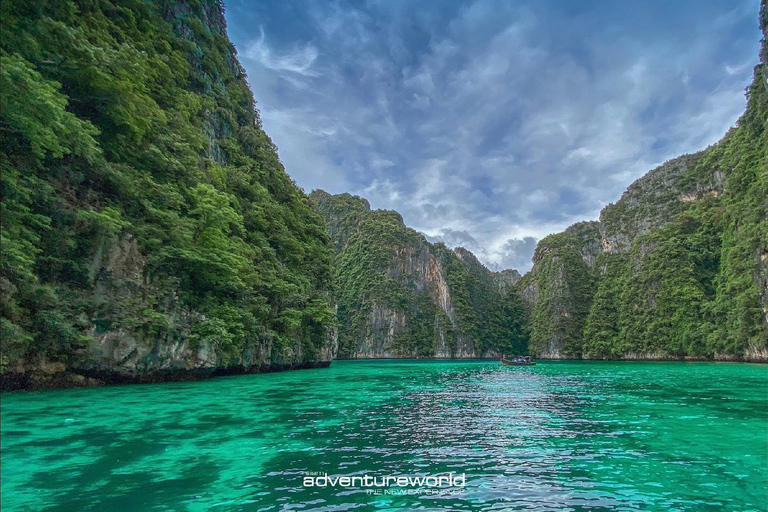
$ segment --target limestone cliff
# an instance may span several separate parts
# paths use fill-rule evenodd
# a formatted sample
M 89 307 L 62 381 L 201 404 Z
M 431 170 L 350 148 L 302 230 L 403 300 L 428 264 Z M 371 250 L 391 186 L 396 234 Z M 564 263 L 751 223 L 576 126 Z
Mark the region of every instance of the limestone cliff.
M 459 247 L 453 251 L 440 244 L 431 244 L 420 234 L 404 225 L 402 217 L 394 211 L 371 210 L 367 200 L 347 194 L 332 195 L 317 189 L 310 196 L 325 219 L 338 251 L 336 261 L 336 284 L 338 292 L 339 356 L 350 358 L 379 358 L 424 357 L 447 358 L 495 357 L 501 352 L 519 352 L 524 350 L 525 338 L 522 305 L 510 288 L 520 275 L 515 270 L 493 273 L 482 265 L 471 252 Z
M 518 292 L 531 309 L 530 318 L 531 339 L 529 345 L 530 352 L 542 357 L 555 358 L 571 358 L 580 356 L 580 349 L 576 342 L 580 337 L 589 308 L 595 281 L 595 259 L 600 250 L 600 225 L 596 222 L 583 222 L 570 227 L 563 233 L 548 236 L 539 242 L 534 254 L 532 270 L 522 277 L 517 284 Z
M 332 269 L 333 247 L 323 221 L 283 169 L 271 139 L 264 133 L 244 72 L 228 39 L 219 1 L 162 0 L 116 4 L 61 1 L 44 8 L 32 1 L 3 3 L 1 112 L 3 221 L 0 290 L 2 337 L 0 368 L 4 389 L 194 378 L 210 375 L 329 365 L 336 351 Z
M 738 123 L 719 143 L 701 152 L 676 158 L 653 170 L 632 184 L 619 201 L 602 209 L 599 222 L 582 223 L 540 241 L 535 252 L 533 269 L 518 282 L 519 293 L 528 306 L 532 331 L 530 349 L 536 356 L 553 358 L 566 357 L 638 359 L 693 358 L 760 361 L 768 361 L 768 86 L 765 44 L 763 40 L 760 63 L 755 69 L 754 80 L 748 91 L 748 106 Z M 767 26 L 765 1 L 760 14 L 764 34 Z

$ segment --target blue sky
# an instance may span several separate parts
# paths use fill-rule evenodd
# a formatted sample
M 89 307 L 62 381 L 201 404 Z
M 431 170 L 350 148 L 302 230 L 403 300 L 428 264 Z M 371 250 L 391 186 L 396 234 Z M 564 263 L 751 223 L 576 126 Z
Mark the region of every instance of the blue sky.
M 399 210 L 408 225 L 450 246 L 466 246 L 491 268 L 527 270 L 537 240 L 581 220 L 597 219 L 601 207 L 617 199 L 631 182 L 671 157 L 701 149 L 719 140 L 745 109 L 745 90 L 757 61 L 759 0 L 593 1 L 569 0 L 496 1 L 492 0 L 348 1 L 234 0 L 226 2 L 228 29 L 257 100 L 265 130 L 272 137 L 289 174 L 307 192 L 319 187 L 332 193 L 349 192 L 367 197 L 373 207 Z

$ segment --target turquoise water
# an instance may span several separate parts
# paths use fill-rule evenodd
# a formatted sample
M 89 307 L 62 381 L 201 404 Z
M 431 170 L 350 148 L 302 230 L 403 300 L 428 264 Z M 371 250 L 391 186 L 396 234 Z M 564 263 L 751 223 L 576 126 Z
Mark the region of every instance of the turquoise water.
M 325 369 L 220 378 L 208 381 L 6 394 L 2 396 L 2 511 L 27 510 L 86 511 L 131 511 L 154 510 L 203 511 L 490 510 L 765 511 L 768 449 L 768 368 L 764 365 L 700 363 L 586 362 L 543 362 L 534 367 L 508 368 L 489 361 L 340 361 Z M 424 487 L 387 489 L 391 494 L 368 494 L 369 489 L 343 487 L 307 488 L 302 485 L 306 472 L 343 476 L 361 476 L 465 474 L 465 487 L 453 486 L 454 494 Z

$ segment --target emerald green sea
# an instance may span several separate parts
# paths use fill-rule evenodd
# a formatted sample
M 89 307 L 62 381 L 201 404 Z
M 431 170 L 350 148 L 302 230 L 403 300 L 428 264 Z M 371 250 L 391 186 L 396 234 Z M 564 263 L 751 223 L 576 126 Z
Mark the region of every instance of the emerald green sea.
M 474 510 L 767 511 L 768 366 L 732 363 L 542 362 L 534 367 L 505 367 L 490 361 L 336 361 L 330 368 L 219 378 L 206 381 L 3 394 L 2 399 L 2 510 L 110 511 L 223 511 Z M 388 487 L 385 492 L 343 486 L 312 488 L 302 487 L 306 473 L 337 476 L 442 475 L 465 474 L 465 487 Z

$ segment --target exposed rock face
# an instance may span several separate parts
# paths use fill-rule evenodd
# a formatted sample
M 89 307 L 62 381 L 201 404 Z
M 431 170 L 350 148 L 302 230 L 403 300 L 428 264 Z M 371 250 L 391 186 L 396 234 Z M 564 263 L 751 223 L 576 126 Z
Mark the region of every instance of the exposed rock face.
M 759 298 L 762 310 L 763 319 L 766 325 L 766 329 L 768 329 L 768 250 L 765 248 L 757 248 L 756 255 L 757 268 L 755 274 L 755 280 L 759 294 Z
M 328 366 L 338 350 L 332 281 L 333 248 L 322 219 L 284 171 L 272 142 L 263 131 L 243 70 L 228 39 L 220 1 L 135 3 L 112 11 L 95 4 L 39 10 L 8 6 L 20 41 L 45 40 L 45 63 L 29 46 L 3 41 L 3 61 L 16 65 L 36 88 L 61 82 L 59 107 L 71 126 L 96 126 L 68 135 L 67 150 L 30 152 L 34 134 L 19 129 L 2 131 L 2 158 L 34 184 L 3 176 L 4 210 L 3 270 L 0 284 L 3 341 L 0 362 L 3 390 L 193 379 L 216 375 Z M 35 216 L 35 225 L 18 216 L 13 230 L 6 230 L 6 184 L 19 200 L 8 207 Z M 13 244 L 22 244 L 28 259 L 17 265 L 6 258 Z M 12 103 L 6 113 L 4 97 L 3 127 L 24 105 Z M 49 194 L 41 200 L 35 195 L 40 189 Z M 132 99 L 129 105 L 118 104 L 124 96 Z M 52 38 L 45 30 L 67 35 Z M 65 129 L 54 127 L 52 139 Z
M 707 168 L 706 157 L 708 153 L 703 151 L 692 155 L 684 155 L 669 161 L 650 172 L 632 184 L 617 203 L 606 206 L 601 213 L 601 242 L 602 250 L 609 253 L 627 252 L 636 238 L 659 228 L 693 205 L 687 204 L 697 202 L 708 197 L 716 198 L 723 193 L 724 181 L 724 173 L 716 166 Z
M 755 257 L 757 264 L 757 269 L 754 277 L 760 297 L 760 303 L 765 329 L 768 334 L 768 228 L 762 234 L 755 251 Z M 758 77 L 762 76 L 763 89 L 768 96 L 768 2 L 761 0 L 760 18 L 763 37 L 761 52 L 761 59 L 762 65 L 757 67 L 755 72 Z M 768 225 L 768 184 L 766 186 L 768 170 L 763 173 L 763 187 L 762 191 L 758 190 L 757 197 L 763 191 L 762 197 L 763 226 Z M 761 359 L 768 360 L 768 355 L 763 349 Z M 766 117 L 765 110 L 761 110 L 763 117 Z M 768 162 L 763 165 L 768 168 Z M 754 349 L 753 345 L 750 350 Z
M 522 310 L 513 315 L 504 308 L 507 300 L 517 300 L 510 287 L 520 278 L 516 270 L 494 273 L 483 266 L 472 253 L 460 247 L 452 251 L 441 244 L 431 244 L 420 234 L 404 225 L 402 218 L 396 211 L 371 211 L 367 200 L 347 194 L 332 195 L 317 189 L 310 196 L 327 221 L 329 232 L 337 247 L 337 286 L 339 290 L 340 358 L 393 358 L 416 357 L 452 358 L 497 357 L 501 351 L 522 351 L 521 325 L 504 321 L 515 314 L 522 323 Z
M 540 241 L 533 257 L 534 267 L 516 285 L 529 310 L 531 326 L 531 352 L 543 358 L 702 359 L 768 361 L 768 89 L 766 79 L 766 49 L 763 41 L 761 64 L 755 68 L 755 79 L 748 92 L 748 107 L 738 124 L 718 144 L 696 154 L 680 156 L 649 172 L 630 186 L 618 202 L 604 207 L 599 222 L 580 223 Z M 766 31 L 765 1 L 761 8 L 761 21 Z
M 533 257 L 534 267 L 517 283 L 520 295 L 533 311 L 531 318 L 531 338 L 529 346 L 531 353 L 548 358 L 571 358 L 580 356 L 579 346 L 573 341 L 580 336 L 593 294 L 596 256 L 601 252 L 600 224 L 595 222 L 583 222 L 570 227 L 563 233 L 549 236 L 539 241 Z
M 3 378 L 3 390 L 133 383 L 145 383 L 181 380 L 195 380 L 217 375 L 267 372 L 293 369 L 327 367 L 335 356 L 338 348 L 338 339 L 335 327 L 327 327 L 319 348 L 311 354 L 305 353 L 305 345 L 299 339 L 287 350 L 274 350 L 274 341 L 266 331 L 253 342 L 242 348 L 234 358 L 223 359 L 216 349 L 216 341 L 194 342 L 193 325 L 207 321 L 203 314 L 183 305 L 174 289 L 173 282 L 152 281 L 147 277 L 146 262 L 134 238 L 105 241 L 89 265 L 94 281 L 94 296 L 97 307 L 111 311 L 108 318 L 123 318 L 133 316 L 138 308 L 146 307 L 141 297 L 160 293 L 166 297 L 153 313 L 166 324 L 165 334 L 121 327 L 115 328 L 112 323 L 95 319 L 87 332 L 84 345 L 72 350 L 66 363 L 40 360 L 29 363 L 20 358 L 7 368 Z
M 501 293 L 505 293 L 510 290 L 517 282 L 522 277 L 516 269 L 506 269 L 494 273 L 493 276 L 496 285 Z
M 311 197 L 317 208 L 323 215 L 326 221 L 329 233 L 338 251 L 346 245 L 351 237 L 358 232 L 364 216 L 370 211 L 370 204 L 366 199 L 346 193 L 334 196 L 322 190 L 316 190 L 312 192 Z

